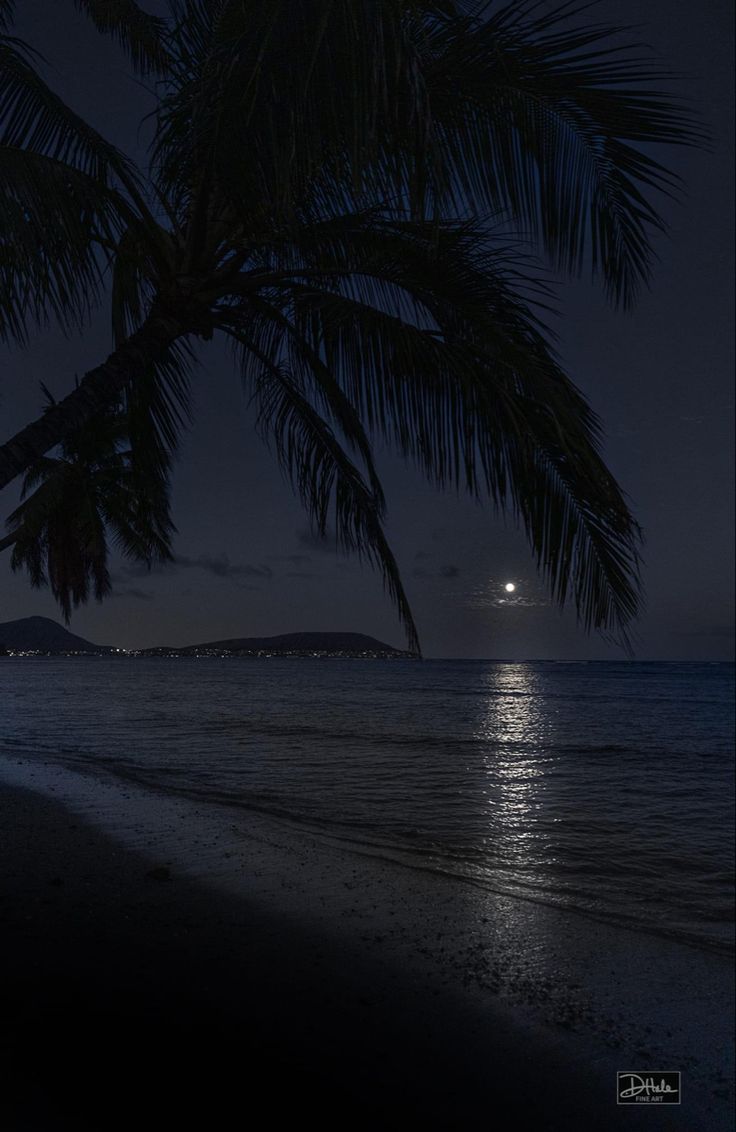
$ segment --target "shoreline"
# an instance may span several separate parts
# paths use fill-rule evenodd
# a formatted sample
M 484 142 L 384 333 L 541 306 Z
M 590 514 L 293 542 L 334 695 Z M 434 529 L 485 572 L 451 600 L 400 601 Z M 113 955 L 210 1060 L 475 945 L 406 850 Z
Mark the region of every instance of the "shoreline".
M 243 813 L 152 793 L 31 760 L 2 760 L 4 942 L 15 976 L 12 997 L 18 1026 L 40 1033 L 61 1016 L 73 985 L 77 1017 L 103 1010 L 108 1045 L 125 1031 L 130 1048 L 148 1044 L 147 1030 L 166 1035 L 150 1052 L 163 1115 L 182 1076 L 169 1070 L 172 1052 L 204 1081 L 197 1104 L 216 1104 L 214 1080 L 227 1092 L 270 1088 L 294 1118 L 308 1111 L 343 1124 L 356 1121 L 359 1109 L 384 1120 L 400 1113 L 433 1126 L 484 1127 L 503 1096 L 518 1109 L 519 1125 L 552 1129 L 622 1128 L 631 1119 L 615 1103 L 615 1069 L 681 1069 L 684 1104 L 657 1108 L 656 1128 L 728 1130 L 728 961 L 687 948 L 488 893 L 325 844 L 310 836 Z M 70 1065 L 63 1090 L 38 1083 L 58 1077 L 51 1061 L 32 1088 L 46 1094 L 47 1115 L 63 1093 L 70 1105 Z M 47 1130 L 49 1123 L 24 1123 L 21 1110 L 4 1127 Z M 96 1096 L 98 1127 L 103 1099 L 90 1079 L 80 1090 Z M 34 1056 L 22 1056 L 15 1073 L 26 1079 Z M 302 1102 L 280 1096 L 298 1081 Z M 91 1128 L 77 1112 L 68 1127 Z M 219 1071 L 235 1055 L 238 1070 Z M 135 1094 L 138 1078 L 123 1073 Z

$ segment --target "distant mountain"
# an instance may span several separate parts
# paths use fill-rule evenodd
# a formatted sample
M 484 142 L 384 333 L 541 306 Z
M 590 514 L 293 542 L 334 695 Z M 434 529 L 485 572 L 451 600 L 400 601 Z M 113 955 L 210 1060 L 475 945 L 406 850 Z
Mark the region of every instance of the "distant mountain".
M 4 650 L 21 650 L 47 652 L 74 652 L 107 653 L 115 650 L 94 644 L 70 632 L 53 620 L 43 617 L 35 616 L 17 620 L 0 623 L 0 653 Z
M 413 655 L 394 648 L 367 635 L 356 633 L 296 633 L 270 637 L 235 638 L 182 647 L 160 647 L 137 650 L 137 656 L 180 656 L 230 654 L 247 655 L 307 655 L 365 657 L 405 657 Z M 83 652 L 97 654 L 107 654 L 117 652 L 114 648 L 94 644 L 70 632 L 53 620 L 43 617 L 30 617 L 0 624 L 0 656 L 11 650 L 50 653 L 68 653 Z
M 267 637 L 235 638 L 175 648 L 162 647 L 142 650 L 144 655 L 196 655 L 218 653 L 289 655 L 313 655 L 398 657 L 411 655 L 366 635 L 357 633 L 328 632 L 324 633 L 296 633 Z

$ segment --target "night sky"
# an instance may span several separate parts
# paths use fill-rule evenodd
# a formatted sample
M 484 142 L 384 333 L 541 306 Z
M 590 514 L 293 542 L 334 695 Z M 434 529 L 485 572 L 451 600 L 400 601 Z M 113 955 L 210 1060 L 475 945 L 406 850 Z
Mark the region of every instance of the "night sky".
M 711 151 L 660 148 L 657 155 L 685 180 L 684 200 L 660 204 L 671 230 L 655 244 L 659 260 L 652 286 L 631 313 L 615 312 L 587 281 L 562 286 L 556 330 L 565 367 L 604 420 L 608 464 L 625 489 L 644 532 L 646 611 L 637 628 L 636 659 L 730 660 L 733 648 L 733 437 L 732 0 L 707 0 L 697 5 L 678 0 L 602 0 L 594 13 L 602 22 L 640 24 L 635 38 L 650 44 L 671 68 L 686 75 L 677 88 L 697 108 L 712 137 Z M 232 636 L 323 630 L 361 631 L 402 647 L 402 630 L 377 574 L 313 542 L 304 513 L 253 428 L 253 418 L 226 351 L 215 342 L 202 349 L 196 384 L 196 425 L 183 443 L 173 489 L 177 565 L 156 574 L 114 558 L 115 597 L 75 612 L 70 629 L 96 642 L 127 647 L 190 643 Z M 552 658 L 622 658 L 622 652 L 577 628 L 573 612 L 562 615 L 548 601 L 523 534 L 468 498 L 436 493 L 400 460 L 384 452 L 380 460 L 389 506 L 387 532 L 402 571 L 427 657 Z M 153 99 L 112 44 L 96 34 L 68 0 L 25 0 L 15 32 L 41 50 L 51 64 L 47 76 L 55 89 L 109 138 L 142 161 L 148 132 L 140 123 Z M 27 351 L 3 349 L 0 409 L 4 439 L 37 415 L 42 407 L 41 380 L 59 397 L 110 351 L 109 319 L 103 308 L 84 337 L 66 340 L 53 330 L 39 335 Z M 31 591 L 25 575 L 10 575 L 6 550 L 0 592 L 0 621 L 36 614 L 62 619 L 48 591 Z M 16 505 L 18 490 L 3 492 L 3 518 Z M 509 580 L 518 587 L 511 601 L 502 589 Z

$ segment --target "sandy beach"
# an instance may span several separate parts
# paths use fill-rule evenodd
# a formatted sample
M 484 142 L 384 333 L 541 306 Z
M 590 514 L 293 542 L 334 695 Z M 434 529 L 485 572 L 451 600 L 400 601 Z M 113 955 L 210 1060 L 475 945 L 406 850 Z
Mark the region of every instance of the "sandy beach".
M 631 1112 L 615 1104 L 615 1069 L 681 1069 L 684 1103 L 638 1113 L 648 1129 L 729 1130 L 729 960 L 475 888 L 315 839 L 310 833 L 229 809 L 151 793 L 30 760 L 15 760 L 0 767 L 4 976 L 3 1127 L 17 1132 L 154 1126 L 226 1129 L 234 1112 L 251 1124 L 256 1106 L 270 1121 L 315 1119 L 332 1128 L 400 1121 L 410 1127 L 485 1129 L 508 1104 L 519 1129 L 630 1128 Z

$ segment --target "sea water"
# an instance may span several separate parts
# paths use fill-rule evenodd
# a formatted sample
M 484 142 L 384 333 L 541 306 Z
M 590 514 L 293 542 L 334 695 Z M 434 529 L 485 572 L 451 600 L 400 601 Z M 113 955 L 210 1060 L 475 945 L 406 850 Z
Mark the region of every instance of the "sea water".
M 0 659 L 0 757 L 32 758 L 136 782 L 154 791 L 181 794 L 215 806 L 239 807 L 308 828 L 312 835 L 380 853 L 403 863 L 505 893 L 718 951 L 732 949 L 733 803 L 733 666 L 725 664 L 590 663 L 302 659 L 298 658 L 9 658 Z

